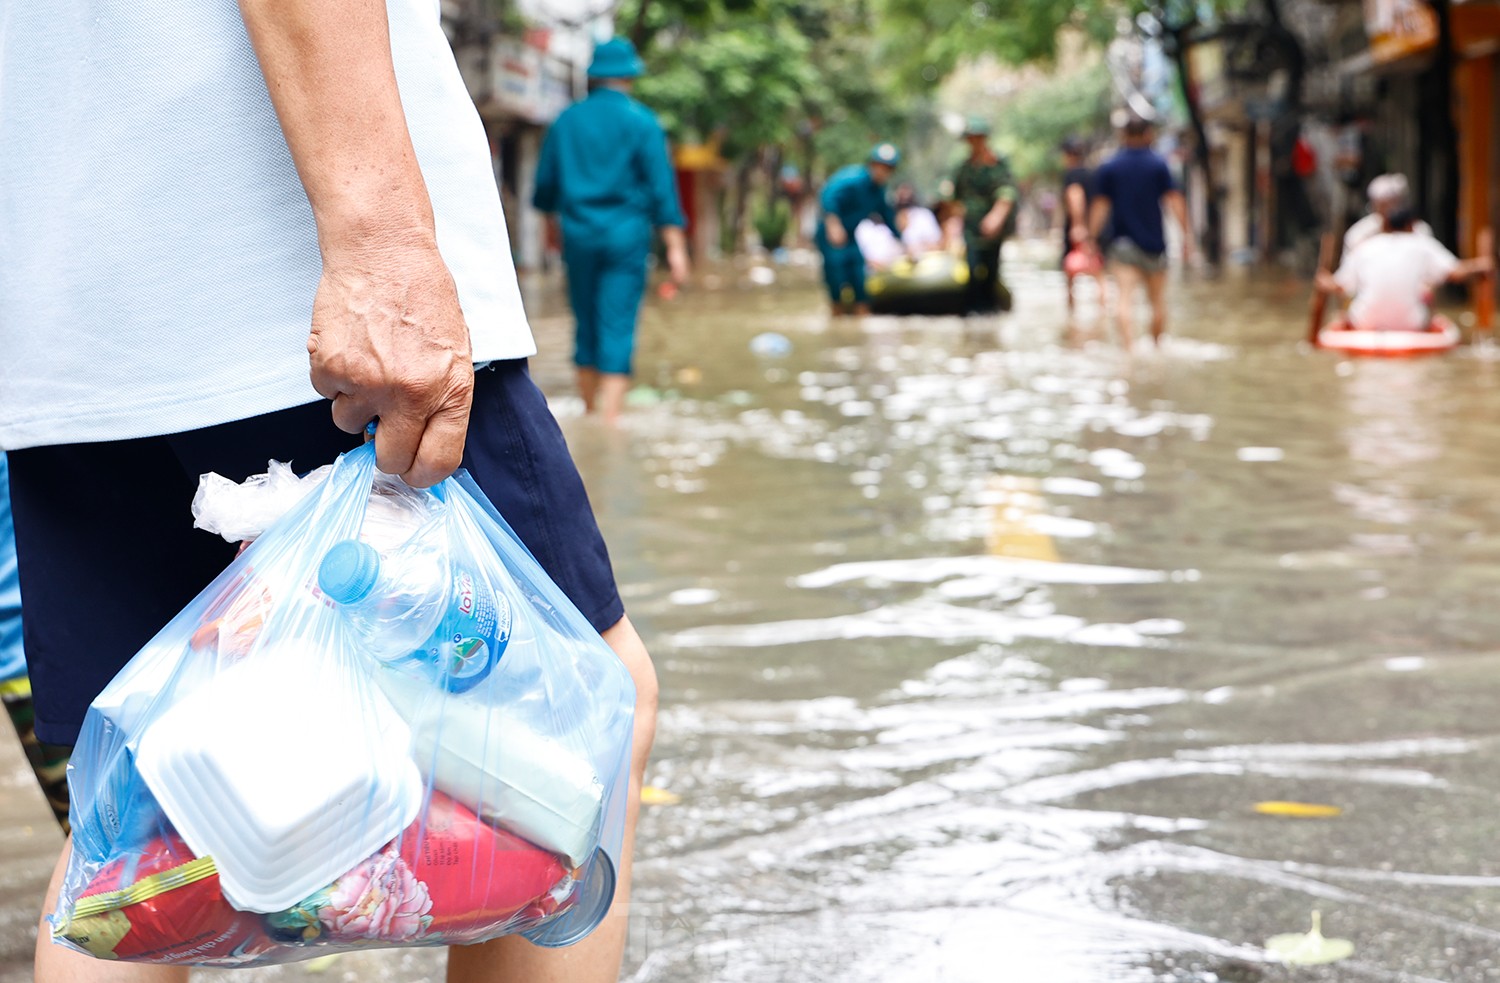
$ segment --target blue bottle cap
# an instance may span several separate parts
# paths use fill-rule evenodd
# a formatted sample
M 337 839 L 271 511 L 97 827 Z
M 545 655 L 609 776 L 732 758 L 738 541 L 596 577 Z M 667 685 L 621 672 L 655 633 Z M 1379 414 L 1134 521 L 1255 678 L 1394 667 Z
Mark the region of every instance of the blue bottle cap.
M 358 540 L 346 540 L 335 544 L 325 555 L 318 570 L 318 584 L 323 593 L 336 603 L 345 604 L 355 603 L 367 597 L 373 589 L 379 574 L 380 556 L 374 548 Z

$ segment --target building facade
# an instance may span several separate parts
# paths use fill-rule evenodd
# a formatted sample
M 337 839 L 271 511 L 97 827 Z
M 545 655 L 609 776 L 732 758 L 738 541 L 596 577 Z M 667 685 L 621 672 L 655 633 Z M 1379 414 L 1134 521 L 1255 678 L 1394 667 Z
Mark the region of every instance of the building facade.
M 608 9 L 595 0 L 443 0 L 444 24 L 465 82 L 484 122 L 518 270 L 534 270 L 544 267 L 556 249 L 543 216 L 532 207 L 531 200 L 541 143 L 548 126 L 570 103 L 586 94 L 586 72 L 596 38 L 608 37 L 613 25 Z
M 1500 3 L 1495 0 L 1262 0 L 1235 22 L 1203 27 L 1186 34 L 1186 86 L 1208 138 L 1215 199 L 1223 216 L 1221 235 L 1225 255 L 1269 259 L 1287 240 L 1287 223 L 1300 221 L 1286 201 L 1289 192 L 1308 193 L 1321 228 L 1337 227 L 1362 210 L 1365 183 L 1376 173 L 1399 172 L 1409 178 L 1413 205 L 1446 244 L 1471 256 L 1480 228 L 1500 226 L 1500 133 L 1494 109 L 1500 88 Z M 1301 186 L 1287 176 L 1287 151 L 1299 138 L 1317 160 L 1317 174 L 1301 177 Z

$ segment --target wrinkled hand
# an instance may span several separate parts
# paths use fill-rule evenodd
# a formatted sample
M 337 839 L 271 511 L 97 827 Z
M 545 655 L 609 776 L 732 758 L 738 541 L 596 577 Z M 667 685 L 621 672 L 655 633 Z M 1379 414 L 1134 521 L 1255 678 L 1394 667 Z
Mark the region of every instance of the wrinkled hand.
M 430 237 L 412 242 L 363 244 L 324 256 L 324 272 L 315 297 L 308 347 L 313 388 L 333 401 L 333 422 L 347 433 L 360 433 L 373 418 L 381 421 L 375 437 L 377 468 L 386 473 L 398 475 L 414 487 L 428 487 L 449 476 L 461 463 L 474 382 L 469 336 L 451 276 Z

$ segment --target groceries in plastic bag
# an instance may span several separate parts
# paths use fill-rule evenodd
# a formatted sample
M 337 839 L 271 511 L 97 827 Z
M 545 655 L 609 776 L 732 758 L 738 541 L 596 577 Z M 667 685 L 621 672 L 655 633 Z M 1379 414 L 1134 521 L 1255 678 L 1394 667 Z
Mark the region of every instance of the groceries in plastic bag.
M 518 933 L 541 945 L 569 945 L 596 927 L 611 903 L 623 830 L 635 693 L 628 671 L 540 567 L 464 473 L 422 492 L 374 471 L 373 446 L 347 453 L 128 663 L 91 706 L 70 766 L 75 839 L 52 925 L 55 940 L 105 959 L 229 966 L 287 962 L 348 948 L 462 944 Z

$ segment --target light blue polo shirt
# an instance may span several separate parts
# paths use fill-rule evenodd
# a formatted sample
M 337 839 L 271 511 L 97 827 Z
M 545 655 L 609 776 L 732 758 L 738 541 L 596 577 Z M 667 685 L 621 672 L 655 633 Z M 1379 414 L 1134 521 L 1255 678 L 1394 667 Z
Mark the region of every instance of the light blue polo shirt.
M 321 270 L 315 226 L 235 0 L 0 0 L 0 449 L 157 435 L 212 425 L 315 401 L 306 348 L 313 298 Z M 441 27 L 437 0 L 387 0 L 394 63 L 407 120 L 435 211 L 438 246 L 455 279 L 477 361 L 528 356 L 535 351 L 518 290 L 486 136 Z

